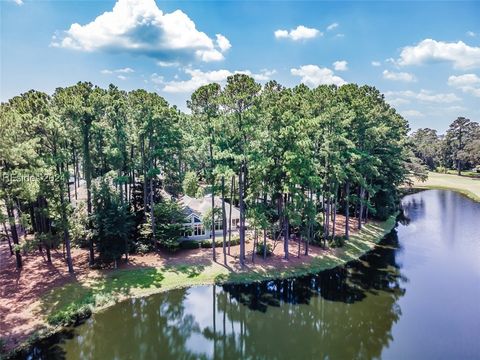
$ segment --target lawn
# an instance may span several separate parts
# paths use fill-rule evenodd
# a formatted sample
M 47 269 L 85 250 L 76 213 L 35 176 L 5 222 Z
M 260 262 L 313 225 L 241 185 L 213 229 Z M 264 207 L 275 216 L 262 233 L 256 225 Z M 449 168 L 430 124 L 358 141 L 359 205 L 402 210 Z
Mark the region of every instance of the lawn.
M 51 325 L 65 325 L 74 323 L 83 317 L 89 316 L 94 311 L 98 311 L 126 298 L 144 296 L 176 288 L 196 285 L 231 282 L 238 283 L 278 278 L 285 278 L 313 273 L 332 268 L 358 258 L 363 254 L 372 249 L 395 225 L 395 217 L 393 216 L 386 221 L 366 224 L 361 231 L 353 234 L 343 247 L 324 250 L 321 255 L 312 248 L 312 255 L 308 257 L 308 261 L 297 262 L 296 256 L 281 266 L 257 266 L 250 264 L 243 270 L 229 268 L 219 263 L 212 262 L 205 265 L 189 264 L 139 268 L 113 271 L 99 278 L 91 278 L 87 281 L 78 281 L 53 289 L 42 298 L 38 307 L 39 315 L 48 314 L 47 322 Z
M 480 178 L 476 178 L 465 176 L 458 176 L 458 175 L 429 172 L 428 180 L 424 182 L 415 181 L 414 187 L 418 188 L 427 189 L 440 189 L 451 190 L 459 192 L 468 197 L 476 201 L 480 201 Z

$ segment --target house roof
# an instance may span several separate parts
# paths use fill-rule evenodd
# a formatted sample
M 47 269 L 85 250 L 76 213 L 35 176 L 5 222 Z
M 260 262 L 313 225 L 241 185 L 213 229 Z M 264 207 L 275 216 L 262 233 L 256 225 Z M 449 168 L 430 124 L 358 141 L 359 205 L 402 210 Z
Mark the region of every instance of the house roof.
M 179 199 L 179 202 L 184 208 L 187 216 L 194 214 L 201 218 L 206 214 L 209 209 L 211 209 L 211 195 L 207 195 L 201 198 L 195 198 L 185 195 Z M 240 212 L 238 208 L 232 205 L 232 218 L 239 218 Z M 219 197 L 215 197 L 214 202 L 215 207 L 222 208 L 222 199 Z M 226 216 L 229 220 L 230 208 L 231 204 L 225 201 L 225 206 Z

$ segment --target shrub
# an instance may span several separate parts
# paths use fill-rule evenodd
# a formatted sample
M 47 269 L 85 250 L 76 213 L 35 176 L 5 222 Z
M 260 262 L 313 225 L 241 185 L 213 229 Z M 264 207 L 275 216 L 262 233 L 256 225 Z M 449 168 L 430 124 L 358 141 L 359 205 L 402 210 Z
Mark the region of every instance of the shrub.
M 180 244 L 180 248 L 183 249 L 196 249 L 200 248 L 200 242 L 193 240 L 188 240 L 186 241 L 182 241 Z
M 256 247 L 256 254 L 260 256 L 263 256 L 264 252 L 264 246 L 263 242 L 262 244 L 258 243 Z M 266 244 L 266 255 L 267 257 L 272 255 L 273 251 L 272 247 L 270 244 Z
M 329 245 L 332 247 L 336 247 L 339 248 L 344 246 L 346 238 L 344 237 L 346 236 L 335 236 L 334 239 L 329 241 Z
M 69 305 L 65 308 L 55 313 L 48 316 L 47 321 L 50 325 L 55 326 L 65 326 L 74 325 L 78 323 L 82 320 L 88 318 L 92 313 L 92 307 L 95 301 L 93 295 L 90 294 L 78 302 L 73 303 Z

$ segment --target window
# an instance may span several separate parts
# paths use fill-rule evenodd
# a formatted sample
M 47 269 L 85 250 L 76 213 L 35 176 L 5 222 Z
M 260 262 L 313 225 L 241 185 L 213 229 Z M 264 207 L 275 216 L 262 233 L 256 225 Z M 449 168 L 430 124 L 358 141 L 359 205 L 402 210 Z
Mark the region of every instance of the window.
M 187 228 L 184 233 L 184 237 L 189 237 L 193 235 L 193 229 L 191 228 Z
M 203 225 L 199 224 L 200 225 L 195 224 L 193 228 L 193 234 L 196 236 L 200 235 L 204 235 L 205 233 L 205 229 L 204 231 Z
M 215 230 L 222 230 L 223 228 L 223 224 L 222 220 L 217 220 L 215 223 Z

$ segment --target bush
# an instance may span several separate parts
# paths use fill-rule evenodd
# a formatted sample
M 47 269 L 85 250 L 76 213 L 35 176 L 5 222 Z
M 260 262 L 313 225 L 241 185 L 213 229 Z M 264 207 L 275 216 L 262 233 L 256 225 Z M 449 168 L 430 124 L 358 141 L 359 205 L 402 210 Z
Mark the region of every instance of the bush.
M 344 246 L 345 244 L 346 239 L 345 236 L 335 236 L 334 239 L 329 241 L 329 245 L 332 247 L 336 247 L 339 248 Z
M 92 307 L 94 304 L 94 299 L 93 295 L 89 295 L 83 299 L 79 302 L 73 303 L 67 306 L 66 308 L 48 316 L 47 321 L 50 325 L 55 326 L 66 326 L 78 324 L 82 320 L 88 318 L 92 313 Z
M 447 169 L 445 167 L 441 166 L 438 167 L 434 170 L 439 173 L 447 173 Z
M 263 256 L 264 252 L 264 244 L 257 244 L 256 249 L 256 254 L 260 256 Z M 266 255 L 267 257 L 272 255 L 273 251 L 273 249 L 271 245 L 270 244 L 266 244 Z
M 203 248 L 211 248 L 212 246 L 212 241 L 213 240 L 210 239 L 206 240 L 200 241 L 200 247 Z M 233 246 L 239 245 L 240 243 L 240 238 L 238 237 L 232 237 L 230 241 L 230 245 Z M 216 238 L 215 245 L 217 247 L 222 247 L 223 245 L 223 237 L 219 237 L 221 238 Z M 227 239 L 226 243 L 228 247 L 228 237 L 227 235 Z
M 199 241 L 192 240 L 188 240 L 186 241 L 182 241 L 180 244 L 180 248 L 183 249 L 199 249 L 201 244 L 200 243 Z

